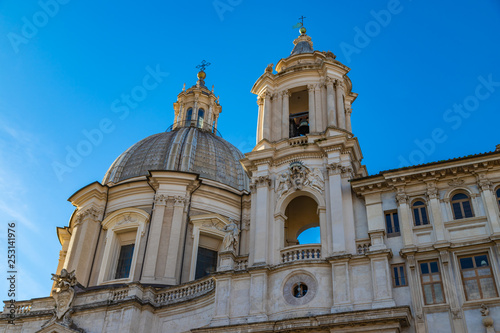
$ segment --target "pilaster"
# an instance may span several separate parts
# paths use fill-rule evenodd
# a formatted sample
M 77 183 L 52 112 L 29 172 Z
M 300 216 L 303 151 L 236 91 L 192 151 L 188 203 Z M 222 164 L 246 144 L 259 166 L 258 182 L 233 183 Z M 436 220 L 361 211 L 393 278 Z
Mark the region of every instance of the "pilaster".
M 336 87 L 337 107 L 337 111 L 338 127 L 344 129 L 346 128 L 345 116 L 344 95 L 344 84 L 342 81 L 338 80 L 336 82 Z
M 316 125 L 316 119 L 315 98 L 315 86 L 313 85 L 309 85 L 307 86 L 308 90 L 309 110 L 309 123 L 310 133 L 317 132 Z
M 413 230 L 413 226 L 410 207 L 409 206 L 408 198 L 403 187 L 397 188 L 396 200 L 398 204 L 399 211 L 399 215 L 400 227 L 402 233 L 404 246 L 407 247 L 414 247 Z

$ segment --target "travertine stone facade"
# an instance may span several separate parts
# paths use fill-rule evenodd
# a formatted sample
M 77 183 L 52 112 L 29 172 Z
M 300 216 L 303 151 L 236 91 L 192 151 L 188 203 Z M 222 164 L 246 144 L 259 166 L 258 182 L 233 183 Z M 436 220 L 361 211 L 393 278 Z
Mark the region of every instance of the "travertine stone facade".
M 258 102 L 257 145 L 244 156 L 215 133 L 221 107 L 213 91 L 204 86 L 205 72 L 199 72 L 197 85 L 181 91 L 174 106 L 175 123 L 171 131 L 144 139 L 121 155 L 107 172 L 103 184 L 95 182 L 77 191 L 69 200 L 77 207 L 67 227 L 57 229 L 62 247 L 52 296 L 15 304 L 16 325 L 6 324 L 11 310 L 7 303 L 0 324 L 1 332 L 199 332 L 385 332 L 389 333 L 440 332 L 500 332 L 500 151 L 383 172 L 370 177 L 362 163 L 363 154 L 351 126 L 352 104 L 357 96 L 347 75 L 350 69 L 336 60 L 332 52 L 314 51 L 312 41 L 303 27 L 290 56 L 268 66 L 252 88 Z M 320 227 L 319 243 L 301 245 L 298 235 L 312 227 Z

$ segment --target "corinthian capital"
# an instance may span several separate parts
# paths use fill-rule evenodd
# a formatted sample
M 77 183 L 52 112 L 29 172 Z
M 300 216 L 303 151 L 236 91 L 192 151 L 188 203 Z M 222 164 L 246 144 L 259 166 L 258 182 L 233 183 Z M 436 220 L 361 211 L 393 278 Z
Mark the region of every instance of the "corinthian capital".
M 398 205 L 407 204 L 408 202 L 408 196 L 404 190 L 403 188 L 399 188 L 398 187 L 396 196 L 396 200 L 398 204 Z
M 89 207 L 91 208 L 83 209 L 79 209 L 79 210 L 76 215 L 75 225 L 79 225 L 80 224 L 85 220 L 89 220 L 95 222 L 99 221 L 99 218 L 103 211 L 102 209 L 97 209 L 93 207 Z
M 166 205 L 166 200 L 167 202 L 168 197 L 163 194 L 156 194 L 155 197 L 155 201 L 154 199 L 155 206 L 162 205 Z
M 271 182 L 269 176 L 260 176 L 254 178 L 252 184 L 254 188 L 257 187 L 257 188 L 259 187 L 270 186 Z

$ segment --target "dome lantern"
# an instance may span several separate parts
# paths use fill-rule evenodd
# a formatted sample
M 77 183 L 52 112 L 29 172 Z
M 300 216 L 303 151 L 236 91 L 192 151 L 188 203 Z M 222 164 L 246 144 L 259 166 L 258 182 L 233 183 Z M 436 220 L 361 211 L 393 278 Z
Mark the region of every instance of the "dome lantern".
M 195 68 L 199 69 L 197 76 L 197 83 L 188 89 L 183 88 L 179 94 L 177 100 L 174 104 L 175 118 L 173 130 L 186 127 L 194 127 L 207 132 L 216 133 L 219 114 L 223 111 L 219 103 L 219 99 L 214 93 L 214 89 L 209 90 L 205 85 L 206 74 L 205 69 L 211 64 L 204 60 Z

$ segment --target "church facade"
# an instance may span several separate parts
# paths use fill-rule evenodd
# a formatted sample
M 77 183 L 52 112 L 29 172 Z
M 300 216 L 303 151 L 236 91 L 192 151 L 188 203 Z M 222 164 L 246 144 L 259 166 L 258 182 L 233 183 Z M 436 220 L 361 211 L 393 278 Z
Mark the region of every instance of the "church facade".
M 457 333 L 500 332 L 500 145 L 492 152 L 421 165 L 385 171 L 370 176 L 362 162 L 362 150 L 351 129 L 351 107 L 357 96 L 347 75 L 349 68 L 338 61 L 332 52 L 316 51 L 304 27 L 289 57 L 268 66 L 252 88 L 258 103 L 257 145 L 244 155 L 217 134 L 217 119 L 223 110 L 213 90 L 206 88 L 203 67 L 194 86 L 181 90 L 174 105 L 175 123 L 168 131 L 150 136 L 130 147 L 114 161 L 103 179 L 79 190 L 69 199 L 76 208 L 67 226 L 56 230 L 62 246 L 52 292 L 48 297 L 16 302 L 15 307 L 6 302 L 0 322 L 1 332 L 88 332 L 189 332 L 204 333 L 227 332 L 452 332 Z M 320 242 L 301 245 L 299 235 L 310 228 L 320 228 Z M 16 325 L 7 323 L 12 316 Z

